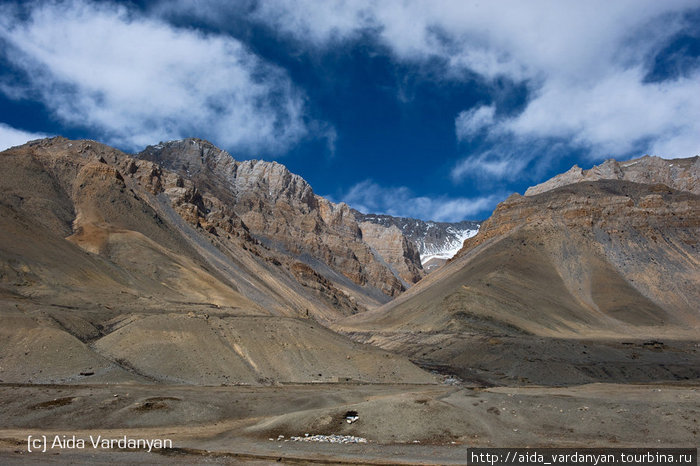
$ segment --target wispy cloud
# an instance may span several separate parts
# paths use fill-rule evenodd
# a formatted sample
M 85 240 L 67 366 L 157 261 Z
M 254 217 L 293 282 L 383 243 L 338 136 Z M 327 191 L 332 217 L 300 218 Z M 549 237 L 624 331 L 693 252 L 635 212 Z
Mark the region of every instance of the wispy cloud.
M 39 139 L 47 137 L 47 134 L 29 132 L 17 129 L 3 123 L 0 123 L 0 150 L 4 150 L 11 147 L 23 144 L 31 140 Z
M 459 183 L 467 179 L 475 181 L 490 188 L 498 186 L 504 181 L 512 181 L 523 179 L 530 181 L 540 180 L 551 166 L 553 162 L 571 153 L 568 141 L 552 138 L 545 138 L 539 139 L 513 135 L 506 136 L 501 135 L 501 139 L 487 145 L 488 149 L 474 153 L 461 159 L 455 164 L 450 172 L 450 177 L 454 183 Z
M 393 216 L 415 218 L 438 221 L 447 221 L 451 222 L 487 217 L 496 204 L 506 198 L 505 194 L 493 194 L 488 196 L 472 198 L 440 196 L 436 197 L 417 196 L 408 188 L 404 186 L 396 187 L 384 187 L 370 180 L 365 180 L 353 186 L 337 199 L 364 213 L 388 214 Z
M 455 128 L 458 139 L 471 139 L 484 129 L 489 127 L 494 123 L 495 106 L 492 105 L 488 106 L 483 105 L 466 111 L 462 111 L 457 117 L 455 121 Z
M 453 181 L 458 182 L 465 178 L 480 179 L 487 179 L 491 178 L 504 179 L 513 179 L 519 176 L 519 175 L 532 160 L 530 157 L 492 150 L 489 150 L 463 159 L 457 163 L 451 171 L 450 175 Z
M 29 3 L 26 16 L 10 6 L 0 8 L 0 39 L 6 44 L 4 55 L 15 68 L 26 76 L 26 84 L 4 83 L 1 89 L 10 97 L 20 97 L 23 91 L 39 98 L 64 125 L 97 130 L 106 142 L 133 149 L 161 140 L 192 136 L 205 137 L 226 148 L 273 152 L 285 150 L 309 133 L 304 118 L 304 95 L 292 83 L 285 71 L 261 60 L 240 42 L 228 36 L 202 33 L 189 29 L 180 29 L 158 19 L 134 15 L 128 8 L 109 2 L 102 3 L 74 0 Z

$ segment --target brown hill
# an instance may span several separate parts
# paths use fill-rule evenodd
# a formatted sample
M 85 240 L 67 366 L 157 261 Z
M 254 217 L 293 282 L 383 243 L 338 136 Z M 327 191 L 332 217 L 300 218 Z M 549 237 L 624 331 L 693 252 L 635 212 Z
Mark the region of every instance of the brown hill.
M 700 258 L 698 240 L 700 229 L 700 196 L 659 184 L 653 185 L 614 180 L 575 183 L 527 197 L 514 195 L 498 206 L 492 217 L 483 224 L 477 236 L 467 240 L 456 258 L 388 305 L 366 314 L 345 319 L 336 328 L 354 335 L 357 340 L 371 341 L 384 347 L 401 350 L 429 365 L 447 365 L 469 377 L 468 367 L 487 367 L 505 377 L 534 379 L 543 382 L 599 380 L 601 376 L 588 366 L 592 362 L 610 367 L 623 367 L 621 375 L 611 368 L 610 379 L 700 376 L 697 351 L 693 350 L 692 365 L 685 361 L 666 372 L 658 368 L 656 356 L 640 350 L 655 347 L 642 344 L 651 340 L 676 341 L 697 341 L 700 334 Z M 621 342 L 639 342 L 620 347 Z M 596 349 L 585 351 L 586 344 Z
M 52 138 L 13 148 L 0 154 L 0 312 L 4 324 L 0 332 L 0 382 L 74 382 L 125 381 L 224 384 L 355 380 L 382 381 L 392 372 L 399 381 L 425 382 L 433 379 L 401 357 L 355 343 L 324 329 L 314 319 L 328 321 L 360 310 L 355 300 L 307 265 L 288 254 L 271 249 L 254 238 L 241 218 L 222 200 L 201 189 L 190 180 L 146 160 L 139 160 L 96 142 Z

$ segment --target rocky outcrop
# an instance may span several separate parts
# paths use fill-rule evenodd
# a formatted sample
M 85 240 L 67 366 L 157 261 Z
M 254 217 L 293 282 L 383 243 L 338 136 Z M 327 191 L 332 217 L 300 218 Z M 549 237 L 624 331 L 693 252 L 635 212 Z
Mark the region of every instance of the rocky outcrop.
M 588 170 L 584 170 L 575 165 L 568 171 L 538 185 L 528 188 L 524 196 L 533 196 L 562 186 L 585 181 L 610 180 L 621 180 L 647 184 L 663 184 L 678 190 L 700 194 L 700 157 L 680 159 L 664 159 L 648 155 L 641 158 L 622 162 L 611 159 Z
M 406 238 L 396 226 L 385 227 L 381 225 L 370 222 L 363 222 L 359 224 L 364 242 L 370 245 L 374 252 L 378 253 L 389 266 L 394 273 L 399 278 L 406 284 L 406 288 L 413 284 L 418 282 L 424 275 L 420 262 L 420 255 L 415 245 Z
M 360 228 L 348 206 L 344 204 L 335 204 L 315 194 L 310 186 L 303 178 L 290 172 L 282 164 L 257 160 L 236 161 L 229 154 L 202 140 L 187 139 L 150 146 L 139 154 L 140 158 L 174 171 L 184 178 L 191 180 L 203 191 L 217 197 L 238 215 L 254 237 L 272 249 L 281 249 L 298 260 L 306 262 L 319 273 L 364 304 L 371 307 L 399 294 L 406 287 L 381 257 L 377 257 L 363 240 Z

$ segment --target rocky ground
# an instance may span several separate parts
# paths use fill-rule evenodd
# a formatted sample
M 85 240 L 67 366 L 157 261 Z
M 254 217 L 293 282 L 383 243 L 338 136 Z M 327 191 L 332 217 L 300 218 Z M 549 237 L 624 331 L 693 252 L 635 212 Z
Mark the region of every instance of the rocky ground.
M 0 432 L 0 460 L 5 464 L 24 462 L 123 462 L 242 463 L 429 464 L 464 464 L 467 447 L 503 446 L 630 447 L 693 447 L 700 438 L 700 386 L 681 384 L 654 384 L 642 385 L 594 384 L 569 387 L 478 387 L 463 385 L 402 385 L 328 384 L 257 387 L 214 387 L 133 385 L 48 385 L 4 384 L 0 386 L 2 425 Z M 44 453 L 27 452 L 27 435 L 89 436 L 172 439 L 173 449 L 152 452 L 55 448 Z M 296 442 L 291 437 L 308 435 L 350 435 L 367 439 L 367 443 Z M 349 410 L 357 411 L 359 420 L 348 424 L 344 417 Z

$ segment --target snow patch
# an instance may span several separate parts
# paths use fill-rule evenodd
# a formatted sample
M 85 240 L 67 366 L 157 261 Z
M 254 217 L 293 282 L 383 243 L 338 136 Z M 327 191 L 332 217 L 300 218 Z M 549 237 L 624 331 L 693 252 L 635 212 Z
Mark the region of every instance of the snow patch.
M 474 236 L 478 233 L 478 229 L 472 229 L 460 230 L 450 227 L 446 230 L 451 236 L 446 242 L 438 247 L 427 247 L 423 244 L 421 250 L 423 251 L 420 256 L 422 266 L 423 265 L 433 258 L 446 259 L 451 259 L 462 247 L 465 240 Z

